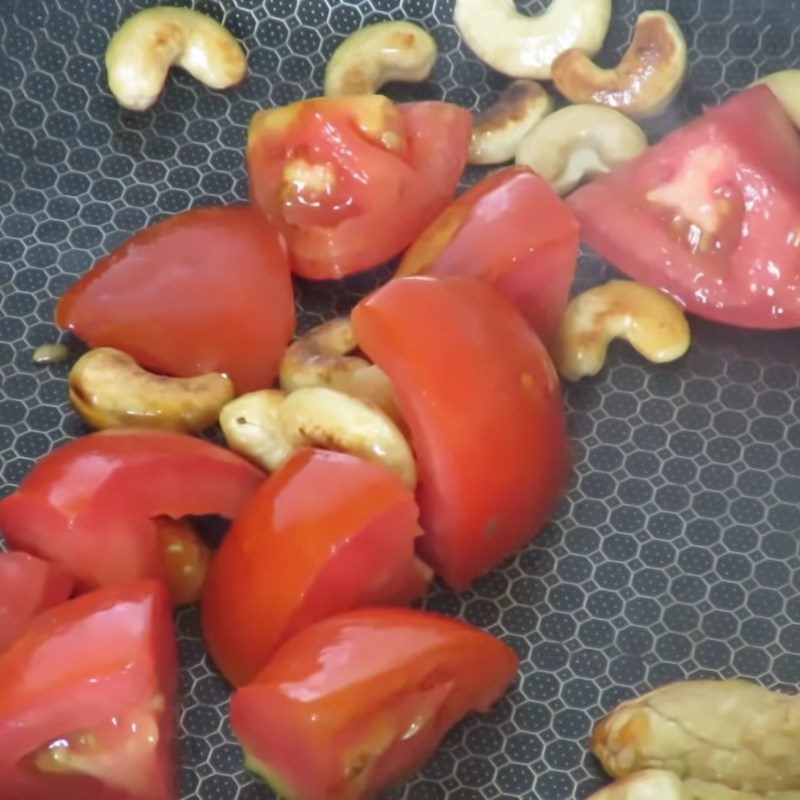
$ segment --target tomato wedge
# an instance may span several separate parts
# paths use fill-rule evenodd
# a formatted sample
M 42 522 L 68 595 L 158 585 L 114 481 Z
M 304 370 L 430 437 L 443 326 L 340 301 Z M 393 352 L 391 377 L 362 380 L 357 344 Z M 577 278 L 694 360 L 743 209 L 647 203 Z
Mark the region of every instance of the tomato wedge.
M 176 657 L 169 602 L 163 587 L 154 581 L 140 581 L 97 590 L 60 605 L 39 616 L 17 642 L 0 657 L 0 783 L 3 800 L 173 800 L 173 771 L 176 674 Z
M 635 280 L 663 289 L 697 315 L 731 325 L 756 328 L 800 328 L 800 140 L 790 119 L 767 87 L 757 85 L 668 135 L 638 158 L 576 191 L 568 200 L 581 223 L 583 240 L 613 265 Z
M 170 543 L 160 532 L 156 517 L 215 514 L 234 519 L 265 476 L 262 472 L 228 450 L 187 435 L 168 432 L 119 429 L 90 434 L 67 444 L 40 460 L 15 493 L 0 501 L 0 528 L 9 544 L 68 568 L 82 590 L 138 578 L 157 578 L 171 585 L 180 585 L 180 576 L 172 575 L 197 558 L 189 547 L 184 559 L 165 554 L 162 542 Z
M 565 308 L 575 271 L 579 245 L 579 227 L 574 214 L 548 183 L 527 167 L 511 167 L 499 171 L 483 179 L 445 209 L 425 230 L 405 254 L 396 273 L 397 277 L 418 274 L 473 276 L 489 282 L 521 312 L 543 341 L 549 340 Z
M 74 332 L 92 347 L 111 346 L 127 353 L 148 369 L 174 376 L 184 377 L 220 371 L 231 378 L 238 393 L 269 387 L 275 380 L 282 353 L 294 330 L 295 317 L 288 261 L 279 238 L 256 211 L 246 206 L 197 208 L 171 217 L 142 231 L 105 258 L 66 292 L 57 307 L 56 324 Z
M 421 532 L 417 524 L 418 510 L 412 494 L 394 474 L 380 466 L 347 454 L 305 449 L 294 456 L 257 491 L 213 557 L 203 598 L 202 619 L 207 646 L 219 667 L 235 685 L 251 680 L 282 641 L 312 622 L 350 608 L 373 604 L 407 604 L 424 594 L 432 572 L 414 556 L 414 540 Z
M 379 265 L 402 251 L 452 198 L 465 164 L 471 133 L 470 113 L 448 103 L 428 102 L 396 106 L 380 95 L 351 97 L 315 98 L 257 113 L 251 122 L 247 151 L 252 200 L 286 236 L 294 272 L 312 280 L 338 278 Z
M 519 666 L 514 652 L 492 636 L 456 620 L 409 609 L 365 609 L 342 614 L 311 625 L 285 644 L 252 683 L 236 691 L 231 708 L 231 727 L 244 746 L 248 766 L 263 776 L 280 796 L 317 800 L 361 800 L 408 776 L 427 760 L 450 727 L 471 710 L 487 710 L 504 692 Z
M 67 570 L 22 552 L 0 553 L 0 654 L 25 631 L 32 619 L 42 612 L 66 600 L 70 595 L 75 583 Z
M 411 432 L 419 470 L 418 499 L 423 536 L 420 553 L 452 588 L 460 589 L 518 549 L 540 530 L 563 494 L 569 457 L 563 408 L 558 379 L 548 353 L 519 313 L 486 284 L 467 278 L 410 277 L 393 280 L 357 305 L 351 317 L 359 346 L 389 376 L 395 388 L 398 404 Z

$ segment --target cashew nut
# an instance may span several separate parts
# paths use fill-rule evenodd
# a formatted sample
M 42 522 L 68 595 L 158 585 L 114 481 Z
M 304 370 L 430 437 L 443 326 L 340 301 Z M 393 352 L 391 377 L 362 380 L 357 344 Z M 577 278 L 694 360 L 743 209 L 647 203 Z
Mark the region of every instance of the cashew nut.
M 512 77 L 546 79 L 551 76 L 551 65 L 560 54 L 574 47 L 590 56 L 600 51 L 608 29 L 611 16 L 611 0 L 553 0 L 547 10 L 535 17 L 518 12 L 513 0 L 455 0 L 454 21 L 466 43 L 481 59 L 495 69 Z
M 37 366 L 43 366 L 64 363 L 69 357 L 69 351 L 65 344 L 59 343 L 54 344 L 43 344 L 38 346 L 34 351 L 32 358 L 32 363 Z
M 788 116 L 790 116 L 796 126 L 800 129 L 800 69 L 791 69 L 773 73 L 757 81 L 754 85 L 765 84 L 771 89 L 781 104 Z
M 513 159 L 522 140 L 528 132 L 552 111 L 553 103 L 552 99 L 536 81 L 518 80 L 511 83 L 499 96 L 495 103 L 474 117 L 468 162 L 472 164 L 499 164 Z
M 559 194 L 567 194 L 585 179 L 608 171 L 615 166 L 634 159 L 647 149 L 647 137 L 638 125 L 619 112 L 606 107 L 588 104 L 565 107 L 547 116 L 523 138 L 516 155 L 516 163 L 529 166 L 550 182 Z
M 244 78 L 247 66 L 245 53 L 231 33 L 214 19 L 200 12 L 180 7 L 161 6 L 146 9 L 133 15 L 116 32 L 109 43 L 105 57 L 109 87 L 120 105 L 131 110 L 145 110 L 155 102 L 163 88 L 169 68 L 174 64 L 183 68 L 199 81 L 214 89 L 223 89 L 235 85 Z
M 294 341 L 286 350 L 280 368 L 280 385 L 283 390 L 289 392 L 305 387 L 325 386 L 353 396 L 378 407 L 398 425 L 404 427 L 391 382 L 384 372 L 364 358 L 348 355 L 358 348 L 350 319 L 341 316 L 322 323 Z
M 144 370 L 128 355 L 112 348 L 97 348 L 89 351 L 76 362 L 69 375 L 69 393 L 70 401 L 86 423 L 97 429 L 121 427 L 137 427 L 196 432 L 215 424 L 221 408 L 233 397 L 233 383 L 223 374 L 212 373 L 190 378 L 176 378 L 157 375 Z
M 687 55 L 686 41 L 676 20 L 666 11 L 646 11 L 638 17 L 630 46 L 617 67 L 612 69 L 604 69 L 597 66 L 581 51 L 573 49 L 561 54 L 552 64 L 552 78 L 557 89 L 572 103 L 594 103 L 614 108 L 634 118 L 645 118 L 660 114 L 673 98 L 682 84 L 686 73 Z
M 286 393 L 276 390 L 263 390 L 243 395 L 227 404 L 221 411 L 219 421 L 228 444 L 232 449 L 271 471 L 276 469 L 295 451 L 304 447 L 316 447 L 350 453 L 383 465 L 395 473 L 412 489 L 417 479 L 415 462 L 408 442 L 393 421 L 379 409 L 350 395 L 323 386 L 313 386 Z
M 419 26 L 407 21 L 388 21 L 367 26 L 348 36 L 334 52 L 326 68 L 324 88 L 324 94 L 328 96 L 374 94 L 384 84 L 392 81 L 417 82 L 425 80 L 430 74 L 438 53 L 437 45 L 429 33 Z
M 683 311 L 674 301 L 658 290 L 628 280 L 613 280 L 603 285 L 592 288 L 573 298 L 567 306 L 552 343 L 551 351 L 558 373 L 567 380 L 577 380 L 583 377 L 596 375 L 604 365 L 607 349 L 614 338 L 623 338 L 640 354 L 653 363 L 665 363 L 673 361 L 684 355 L 690 345 L 690 330 Z

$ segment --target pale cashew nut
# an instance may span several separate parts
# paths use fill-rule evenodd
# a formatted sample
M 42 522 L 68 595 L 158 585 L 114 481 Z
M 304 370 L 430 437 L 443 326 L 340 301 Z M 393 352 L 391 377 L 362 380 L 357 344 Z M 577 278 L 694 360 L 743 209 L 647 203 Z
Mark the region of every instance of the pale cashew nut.
M 552 65 L 552 78 L 557 89 L 572 103 L 593 103 L 614 108 L 634 118 L 644 118 L 654 116 L 662 112 L 680 89 L 686 75 L 687 55 L 686 41 L 676 20 L 666 11 L 646 11 L 638 17 L 630 46 L 617 67 L 612 69 L 604 69 L 597 66 L 583 53 L 574 49 L 561 54 Z
M 682 309 L 663 292 L 628 280 L 613 280 L 603 285 L 592 288 L 573 298 L 567 306 L 551 345 L 553 360 L 560 375 L 567 380 L 577 380 L 583 377 L 595 375 L 603 368 L 608 346 L 614 338 L 623 338 L 640 354 L 653 363 L 668 363 L 684 355 L 690 345 L 690 330 Z
M 116 32 L 109 43 L 105 57 L 109 87 L 120 105 L 131 110 L 145 110 L 155 102 L 163 88 L 169 68 L 173 65 L 181 66 L 196 79 L 214 89 L 224 89 L 239 83 L 245 76 L 247 66 L 245 54 L 241 46 L 229 31 L 214 19 L 200 12 L 180 7 L 162 6 L 145 9 L 133 15 Z
M 551 72 L 551 65 L 561 53 L 574 48 L 588 55 L 595 55 L 602 47 L 611 20 L 611 0 L 553 0 L 547 10 L 535 17 L 518 12 L 513 0 L 455 0 L 454 21 L 466 43 L 482 60 L 498 71 L 517 78 L 549 79 Z
M 773 73 L 757 81 L 753 85 L 764 84 L 768 86 L 781 104 L 784 110 L 798 128 L 800 128 L 800 69 L 791 69 Z
M 473 120 L 472 137 L 468 158 L 468 163 L 488 165 L 499 164 L 513 159 L 522 140 L 528 132 L 553 110 L 553 100 L 536 81 L 518 80 L 511 83 L 499 96 L 495 103 L 475 116 Z
M 227 404 L 220 414 L 220 423 L 227 442 L 231 448 L 271 471 L 275 470 L 294 452 L 305 447 L 314 447 L 352 454 L 382 465 L 395 473 L 411 488 L 415 487 L 417 476 L 413 453 L 407 440 L 390 418 L 379 409 L 350 395 L 326 387 L 316 386 L 299 389 L 288 394 L 275 390 L 264 390 L 243 395 Z
M 142 368 L 128 355 L 112 348 L 98 348 L 89 351 L 76 362 L 69 375 L 69 399 L 86 424 L 98 429 L 124 427 L 132 427 L 194 432 L 210 427 L 216 423 L 220 410 L 233 396 L 233 383 L 223 374 L 211 373 L 189 378 L 172 378 L 151 373 Z
M 335 50 L 326 68 L 324 87 L 324 94 L 330 96 L 375 94 L 383 84 L 393 81 L 412 82 L 422 82 L 429 76 L 438 54 L 437 45 L 429 33 L 416 24 L 406 21 L 388 21 L 367 26 L 348 36 Z
M 32 363 L 37 366 L 42 366 L 58 364 L 62 363 L 69 358 L 69 349 L 62 343 L 47 343 L 38 346 L 34 351 L 32 357 Z
M 644 152 L 648 145 L 646 135 L 638 125 L 619 112 L 606 107 L 589 104 L 583 104 L 565 107 L 547 116 L 525 136 L 516 154 L 516 163 L 530 167 L 551 183 L 560 194 L 567 194 L 585 179 L 610 171 L 614 167 L 634 159 Z
M 300 388 L 324 386 L 346 393 L 378 407 L 400 426 L 404 425 L 396 400 L 393 386 L 387 375 L 376 366 L 362 357 L 350 355 L 358 346 L 350 319 L 346 317 L 339 317 L 324 322 L 298 338 L 287 348 L 280 366 L 280 384 L 283 391 L 291 392 Z

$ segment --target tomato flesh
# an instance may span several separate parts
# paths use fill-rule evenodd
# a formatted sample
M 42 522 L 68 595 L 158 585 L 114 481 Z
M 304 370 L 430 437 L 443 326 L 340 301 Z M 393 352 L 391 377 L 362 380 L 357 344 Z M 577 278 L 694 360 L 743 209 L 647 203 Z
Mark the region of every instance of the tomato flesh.
M 549 340 L 565 308 L 576 265 L 579 245 L 578 222 L 569 207 L 542 178 L 526 167 L 513 167 L 498 171 L 479 182 L 445 209 L 425 230 L 405 254 L 396 273 L 397 277 L 417 274 L 473 276 L 489 282 L 521 312 L 543 341 Z
M 564 414 L 558 379 L 546 350 L 518 312 L 486 284 L 469 278 L 410 277 L 393 280 L 360 303 L 351 315 L 359 346 L 393 381 L 399 406 L 412 435 L 419 470 L 418 503 L 424 532 L 419 551 L 452 588 L 461 589 L 515 551 L 537 533 L 554 510 L 564 490 L 569 456 Z
M 387 469 L 347 454 L 305 449 L 293 457 L 257 491 L 227 535 L 211 563 L 202 605 L 202 617 L 206 643 L 219 668 L 236 685 L 246 682 L 256 674 L 283 640 L 318 619 L 355 607 L 374 604 L 407 604 L 424 594 L 431 572 L 414 555 L 414 541 L 421 532 L 417 524 L 418 510 L 411 492 Z
M 459 621 L 408 609 L 363 609 L 334 616 L 310 626 L 288 641 L 251 683 L 237 691 L 231 704 L 231 725 L 246 751 L 249 765 L 269 781 L 280 795 L 313 800 L 361 800 L 408 776 L 426 761 L 448 730 L 470 710 L 486 710 L 502 695 L 519 666 L 514 652 L 493 637 Z
M 75 577 L 79 591 L 138 578 L 156 578 L 173 585 L 182 583 L 181 572 L 197 560 L 195 548 L 185 548 L 183 555 L 165 552 L 155 517 L 216 514 L 234 519 L 264 478 L 263 473 L 230 451 L 191 436 L 169 432 L 119 429 L 100 432 L 72 441 L 40 460 L 16 492 L 0 502 L 0 529 L 10 545 L 64 566 Z
M 67 570 L 25 553 L 0 553 L 0 654 L 4 651 L 22 634 L 33 619 L 42 612 L 66 600 L 70 595 L 74 586 L 73 578 Z
M 767 86 L 757 86 L 740 94 L 664 138 L 636 160 L 579 189 L 567 200 L 580 221 L 583 240 L 628 276 L 668 292 L 694 314 L 727 324 L 757 328 L 800 327 L 800 140 L 791 121 Z
M 248 163 L 252 199 L 269 220 L 285 234 L 294 272 L 311 279 L 337 278 L 378 265 L 401 252 L 452 197 L 465 164 L 471 129 L 470 114 L 450 104 L 430 102 L 394 106 L 387 98 L 377 95 L 354 97 L 309 99 L 281 108 L 264 110 L 253 117 L 248 138 Z
M 10 649 L 0 656 L 0 782 L 5 800 L 173 800 L 176 657 L 169 602 L 164 588 L 154 581 L 139 581 L 97 590 L 62 604 L 40 615 Z
M 283 350 L 293 334 L 295 319 L 292 287 L 287 259 L 279 238 L 256 211 L 246 206 L 197 208 L 168 218 L 143 230 L 105 258 L 66 292 L 57 308 L 57 324 L 76 333 L 92 347 L 111 346 L 132 355 L 143 367 L 181 378 L 215 371 L 229 375 L 239 393 L 269 387 L 275 380 Z

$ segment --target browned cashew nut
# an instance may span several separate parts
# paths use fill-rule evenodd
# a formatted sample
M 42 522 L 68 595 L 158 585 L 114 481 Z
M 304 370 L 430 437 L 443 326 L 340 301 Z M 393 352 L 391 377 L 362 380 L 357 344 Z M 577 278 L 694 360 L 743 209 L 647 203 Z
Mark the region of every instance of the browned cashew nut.
M 233 397 L 233 384 L 226 376 L 214 373 L 188 378 L 176 378 L 157 375 L 144 370 L 127 354 L 111 348 L 98 348 L 88 352 L 75 363 L 69 375 L 69 393 L 70 401 L 86 423 L 95 428 L 135 427 L 172 430 L 184 432 L 197 432 L 215 424 L 221 408 Z
M 577 380 L 583 377 L 596 375 L 604 365 L 609 344 L 616 338 L 625 339 L 639 353 L 653 363 L 668 363 L 684 355 L 690 345 L 690 329 L 683 312 L 674 301 L 658 290 L 627 280 L 614 280 L 586 291 L 572 299 L 566 309 L 551 343 L 552 356 L 559 374 L 567 380 Z
M 645 118 L 660 114 L 673 98 L 682 84 L 686 74 L 687 48 L 683 33 L 674 18 L 666 11 L 646 11 L 638 17 L 630 46 L 617 68 L 603 69 L 597 66 L 581 51 L 574 49 L 561 54 L 552 65 L 552 78 L 557 89 L 572 103 L 594 103 L 614 108 L 634 118 Z
M 230 447 L 271 471 L 277 469 L 295 450 L 310 446 L 350 453 L 383 465 L 395 473 L 412 488 L 416 485 L 417 475 L 412 451 L 403 434 L 387 415 L 377 408 L 350 395 L 324 387 L 317 386 L 298 389 L 288 394 L 277 390 L 263 390 L 243 395 L 227 404 L 220 413 L 220 425 Z
M 548 79 L 551 74 L 551 66 L 558 55 L 573 47 L 592 56 L 601 49 L 611 19 L 611 0 L 552 0 L 544 12 L 532 16 L 518 11 L 513 0 L 455 0 L 454 21 L 466 43 L 480 58 L 496 70 L 517 78 Z
M 181 7 L 159 6 L 145 9 L 133 15 L 115 33 L 108 46 L 105 57 L 109 86 L 120 105 L 131 110 L 145 110 L 155 102 L 163 88 L 168 71 L 173 64 L 183 68 L 199 81 L 214 89 L 224 89 L 239 83 L 246 73 L 246 57 L 240 45 L 230 32 L 214 19 L 198 11 Z
M 418 82 L 425 80 L 430 74 L 438 53 L 437 45 L 431 36 L 420 26 L 407 21 L 388 21 L 367 26 L 348 36 L 334 52 L 326 68 L 324 94 L 330 96 L 375 94 L 383 84 L 393 81 Z
M 345 316 L 324 322 L 298 338 L 288 347 L 280 366 L 280 384 L 283 391 L 291 392 L 297 389 L 316 386 L 325 386 L 351 395 L 378 407 L 398 424 L 403 426 L 402 416 L 396 402 L 393 385 L 385 373 L 366 359 L 351 354 L 358 348 L 350 319 Z
M 499 96 L 495 103 L 475 116 L 473 120 L 472 138 L 468 159 L 468 163 L 488 165 L 504 163 L 513 159 L 521 142 L 528 132 L 553 110 L 553 100 L 536 81 L 518 80 L 511 83 Z

